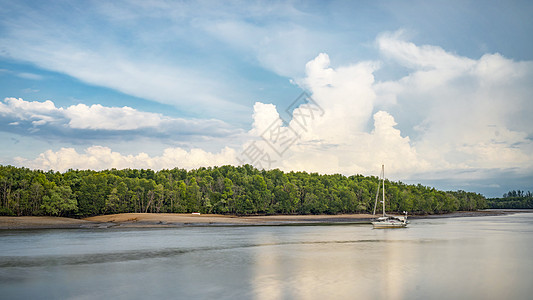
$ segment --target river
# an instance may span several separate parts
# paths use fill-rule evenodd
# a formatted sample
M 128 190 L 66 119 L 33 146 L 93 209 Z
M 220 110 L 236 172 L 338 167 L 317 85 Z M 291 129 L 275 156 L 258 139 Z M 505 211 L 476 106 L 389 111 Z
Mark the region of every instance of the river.
M 195 227 L 152 229 L 129 229 L 7 230 L 0 231 L 0 299 L 139 299 L 143 298 L 180 299 L 531 299 L 533 295 L 533 213 L 519 213 L 501 216 L 413 220 L 407 229 L 374 229 L 369 225 L 223 227 Z

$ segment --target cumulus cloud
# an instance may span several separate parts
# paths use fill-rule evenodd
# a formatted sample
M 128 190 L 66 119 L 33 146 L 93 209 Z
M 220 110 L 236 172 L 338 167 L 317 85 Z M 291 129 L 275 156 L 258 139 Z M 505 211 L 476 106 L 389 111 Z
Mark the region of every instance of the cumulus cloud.
M 136 167 L 166 168 L 175 166 L 186 167 L 253 162 L 257 167 L 349 174 L 377 174 L 381 163 L 386 163 L 389 176 L 399 179 L 425 179 L 462 178 L 466 187 L 473 180 L 497 180 L 499 175 L 532 177 L 533 131 L 530 119 L 533 109 L 533 62 L 525 61 L 519 62 L 508 59 L 499 54 L 487 54 L 477 59 L 463 57 L 435 46 L 420 46 L 404 40 L 397 34 L 383 34 L 377 38 L 377 49 L 388 61 L 365 61 L 349 65 L 333 67 L 327 54 L 321 53 L 305 65 L 306 77 L 294 81 L 309 92 L 310 97 L 302 97 L 302 102 L 283 107 L 257 102 L 254 106 L 252 129 L 248 132 L 249 139 L 239 147 L 225 148 L 219 153 L 212 153 L 197 149 L 189 151 L 178 148 L 168 148 L 162 156 L 151 157 L 144 154 L 125 156 L 104 147 L 93 147 L 80 154 L 72 149 L 45 152 L 35 160 L 25 161 L 21 159 L 19 163 L 42 168 L 63 169 L 67 168 Z M 84 128 L 96 126 L 130 129 L 136 126 L 159 126 L 166 121 L 162 116 L 147 114 L 145 123 L 136 124 L 128 122 L 134 115 L 143 113 L 131 109 L 78 106 L 65 109 L 57 108 L 50 102 L 29 104 L 20 101 L 10 100 L 0 106 L 0 114 L 11 108 L 17 117 L 6 121 L 12 124 L 26 120 L 48 123 L 54 122 L 59 115 L 66 119 L 69 126 Z M 392 62 L 408 69 L 406 76 L 388 81 L 377 81 L 374 74 L 381 65 Z M 293 114 L 291 120 L 283 120 L 279 113 L 284 110 Z M 99 116 L 111 123 L 101 122 L 97 125 L 89 125 Z M 123 119 L 127 120 L 119 126 L 115 123 Z M 13 107 L 26 107 L 17 111 Z
M 280 127 L 282 122 L 275 105 L 271 104 L 266 104 L 259 102 L 254 103 L 253 121 L 252 128 L 249 133 L 254 136 L 259 136 L 265 132 L 273 124 Z
M 417 46 L 394 35 L 382 35 L 378 40 L 379 50 L 399 63 L 411 69 L 408 75 L 395 81 L 376 83 L 375 89 L 379 97 L 395 97 L 394 105 L 389 107 L 391 111 L 397 112 L 402 120 L 409 118 L 413 127 L 411 144 L 426 160 L 432 162 L 431 168 L 439 170 L 465 170 L 495 168 L 513 168 L 531 171 L 533 147 L 531 139 L 533 132 L 529 118 L 525 115 L 533 112 L 533 105 L 530 100 L 533 92 L 533 62 L 518 62 L 507 59 L 499 54 L 487 54 L 476 60 L 462 57 L 445 51 L 441 48 L 433 46 Z M 414 112 L 400 109 L 406 107 L 413 108 Z
M 0 102 L 0 123 L 12 125 L 1 129 L 7 131 L 38 131 L 41 137 L 54 137 L 59 138 L 58 131 L 62 131 L 67 137 L 75 138 L 80 132 L 87 133 L 98 131 L 102 135 L 130 134 L 140 136 L 148 136 L 152 135 L 173 137 L 184 136 L 227 136 L 237 134 L 241 131 L 219 120 L 210 120 L 174 118 L 168 117 L 157 113 L 145 112 L 129 107 L 108 107 L 97 104 L 89 106 L 82 104 L 73 105 L 65 108 L 56 106 L 52 101 L 48 100 L 43 102 L 35 101 L 26 101 L 20 98 L 7 98 Z M 85 135 L 84 138 L 90 138 L 90 135 Z
M 310 91 L 312 97 L 301 97 L 301 102 L 296 101 L 291 120 L 282 121 L 275 106 L 271 104 L 255 103 L 254 108 L 254 122 L 249 134 L 257 138 L 251 143 L 245 144 L 241 155 L 244 162 L 254 161 L 258 167 L 276 167 L 286 170 L 303 170 L 319 172 L 352 174 L 356 172 L 361 173 L 373 173 L 379 164 L 386 162 L 392 170 L 411 170 L 427 167 L 427 163 L 417 155 L 416 150 L 411 146 L 409 137 L 402 136 L 392 115 L 385 111 L 374 111 L 376 96 L 373 86 L 375 82 L 373 74 L 378 65 L 373 62 L 365 62 L 337 68 L 330 67 L 329 55 L 322 53 L 306 64 L 306 77 L 298 83 Z
M 126 106 L 124 107 L 105 107 L 99 104 L 88 106 L 84 104 L 72 105 L 66 109 L 65 116 L 70 119 L 69 125 L 71 128 L 84 129 L 122 130 L 133 130 L 145 127 L 156 127 L 160 125 L 164 119 L 168 119 L 159 114 L 153 113 L 141 112 L 137 110 Z
M 334 69 L 330 65 L 330 60 L 328 54 L 322 53 L 306 64 L 306 77 L 299 83 L 311 92 L 312 98 L 326 113 L 309 124 L 311 129 L 308 133 L 317 135 L 308 137 L 314 139 L 319 138 L 331 143 L 339 143 L 355 133 L 364 131 L 372 115 L 375 94 L 372 88 L 374 80 L 373 72 L 376 68 L 376 64 L 371 62 L 364 62 Z
M 145 153 L 140 153 L 136 155 L 123 155 L 120 153 L 112 151 L 110 148 L 101 146 L 92 146 L 79 153 L 73 148 L 62 148 L 56 152 L 49 150 L 39 155 L 36 159 L 30 160 L 18 157 L 16 159 L 17 163 L 32 168 L 61 171 L 63 172 L 69 169 L 85 169 L 100 170 L 114 168 L 120 169 L 127 168 L 140 168 L 157 170 L 177 167 L 189 169 L 208 166 L 217 166 L 231 164 L 235 164 L 235 150 L 226 147 L 217 153 L 207 152 L 201 149 L 194 149 L 187 151 L 181 148 L 169 148 L 165 149 L 162 155 L 151 157 Z
M 297 83 L 311 92 L 312 98 L 325 114 L 308 117 L 308 124 L 303 129 L 297 121 L 297 115 L 305 114 L 306 107 L 300 106 L 293 111 L 293 118 L 288 125 L 278 121 L 277 109 L 257 102 L 254 108 L 254 124 L 266 124 L 254 126 L 251 134 L 264 134 L 253 146 L 265 150 L 273 166 L 288 170 L 298 169 L 307 171 L 374 174 L 381 163 L 388 164 L 389 174 L 406 179 L 432 177 L 437 178 L 443 174 L 449 177 L 469 175 L 473 181 L 510 172 L 518 176 L 532 173 L 533 131 L 529 117 L 533 111 L 533 105 L 530 100 L 533 92 L 533 63 L 512 61 L 498 54 L 487 54 L 478 59 L 462 57 L 435 46 L 419 46 L 401 39 L 400 34 L 384 34 L 377 38 L 378 49 L 384 56 L 410 70 L 407 75 L 396 80 L 382 82 L 376 81 L 373 74 L 381 64 L 377 62 L 365 62 L 333 68 L 326 53 L 320 54 L 306 65 L 306 77 Z M 290 134 L 289 127 L 297 131 L 295 142 L 281 155 L 272 151 L 271 132 Z M 270 133 L 254 129 L 270 125 L 265 120 L 278 123 L 270 127 Z

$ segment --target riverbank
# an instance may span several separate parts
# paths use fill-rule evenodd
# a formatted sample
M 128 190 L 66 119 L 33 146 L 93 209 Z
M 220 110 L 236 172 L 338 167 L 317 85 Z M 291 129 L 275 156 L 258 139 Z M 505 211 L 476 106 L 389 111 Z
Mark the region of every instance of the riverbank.
M 81 228 L 84 226 L 89 225 L 90 222 L 84 220 L 69 218 L 58 217 L 42 216 L 24 216 L 20 217 L 4 216 L 0 216 L 0 229 L 52 229 L 75 228 Z
M 63 228 L 103 228 L 120 227 L 125 228 L 132 227 L 136 228 L 143 227 L 173 227 L 196 226 L 260 226 L 293 225 L 340 223 L 368 223 L 373 215 L 365 214 L 321 215 L 284 215 L 262 216 L 235 216 L 204 214 L 171 214 L 163 213 L 159 214 L 143 213 L 125 213 L 123 214 L 103 215 L 80 219 L 53 217 L 0 217 L 0 229 L 40 229 Z
M 284 215 L 262 216 L 236 216 L 205 214 L 170 214 L 164 213 L 160 214 L 142 213 L 126 213 L 122 214 L 104 215 L 80 219 L 41 216 L 11 217 L 0 216 L 0 229 L 58 229 L 81 228 L 110 228 L 114 227 L 127 228 L 158 227 L 212 226 L 272 226 L 346 224 L 368 224 L 374 216 L 367 214 L 316 215 Z M 448 214 L 416 216 L 408 216 L 412 219 L 443 218 L 487 216 L 500 215 L 525 211 L 503 210 L 482 210 L 480 211 L 456 212 Z

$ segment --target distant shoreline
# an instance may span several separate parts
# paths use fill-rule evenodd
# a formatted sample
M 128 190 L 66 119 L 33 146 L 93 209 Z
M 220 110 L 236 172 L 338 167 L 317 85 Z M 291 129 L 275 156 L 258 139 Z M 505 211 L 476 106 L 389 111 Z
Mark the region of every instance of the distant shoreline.
M 26 216 L 22 217 L 0 216 L 0 230 L 32 229 L 68 229 L 91 228 L 158 228 L 204 226 L 278 226 L 303 225 L 369 224 L 374 216 L 367 214 L 318 215 L 282 215 L 260 216 L 236 216 L 205 214 L 173 214 L 163 213 L 159 214 L 143 213 L 125 213 L 119 214 L 95 216 L 81 219 L 41 216 Z M 481 210 L 479 211 L 464 211 L 438 215 L 410 216 L 411 219 L 453 218 L 461 217 L 492 216 L 523 212 L 533 212 L 526 210 Z

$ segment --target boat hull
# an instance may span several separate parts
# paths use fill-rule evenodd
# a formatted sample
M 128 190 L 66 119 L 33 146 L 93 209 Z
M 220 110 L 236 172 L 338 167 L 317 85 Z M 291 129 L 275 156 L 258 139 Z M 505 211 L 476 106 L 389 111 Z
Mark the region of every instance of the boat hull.
M 372 222 L 373 228 L 376 229 L 398 228 L 403 228 L 407 226 L 407 223 L 399 222 Z

